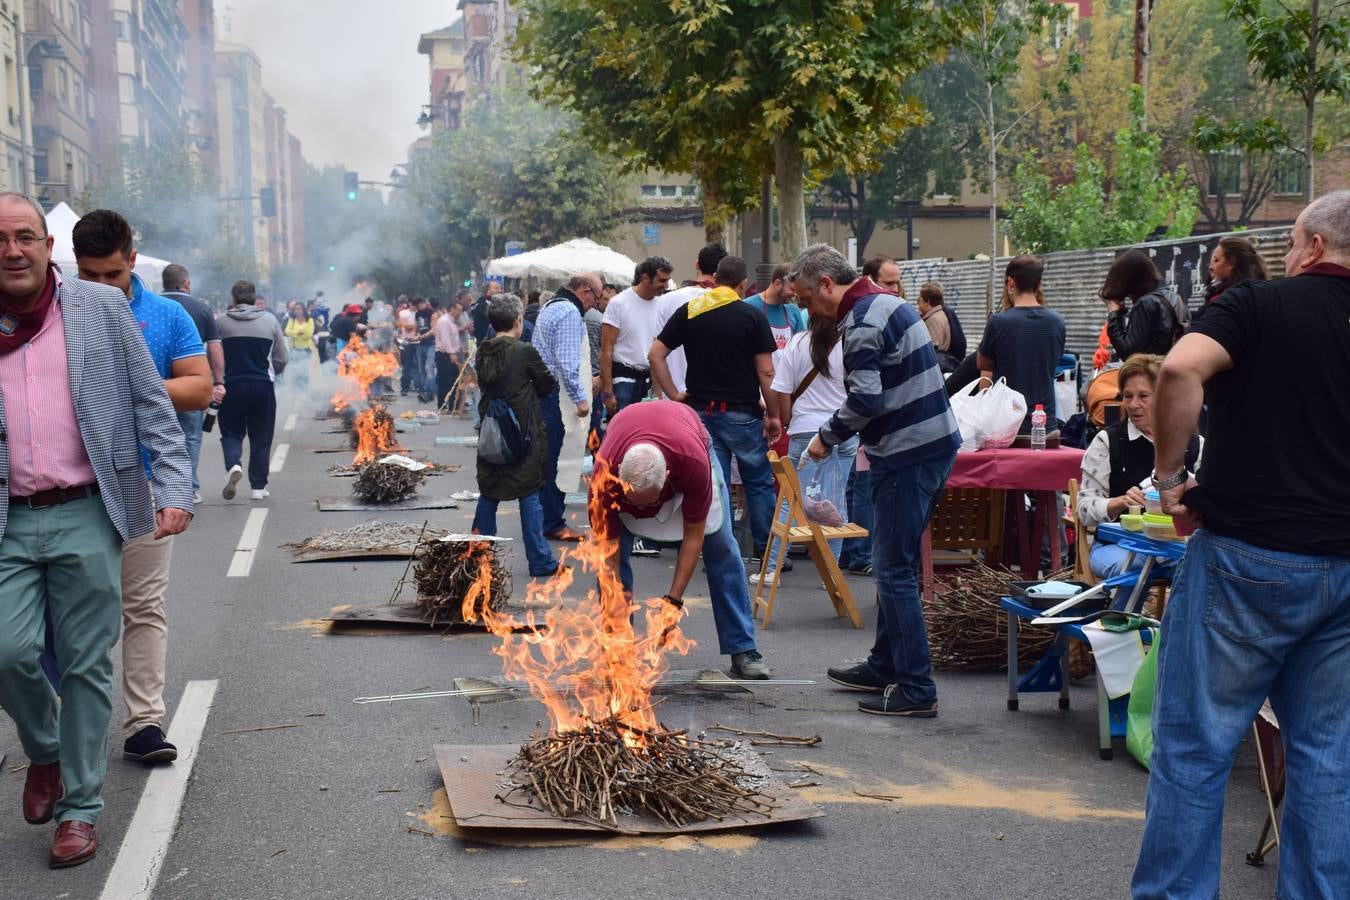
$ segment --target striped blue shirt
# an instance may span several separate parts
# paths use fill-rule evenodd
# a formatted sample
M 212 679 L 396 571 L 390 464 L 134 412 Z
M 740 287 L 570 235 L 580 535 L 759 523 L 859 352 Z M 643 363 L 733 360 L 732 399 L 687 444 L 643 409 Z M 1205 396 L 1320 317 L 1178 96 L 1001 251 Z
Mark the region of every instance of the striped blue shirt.
M 859 433 L 868 456 L 891 457 L 906 464 L 922 462 L 954 453 L 962 443 L 929 333 L 914 307 L 902 298 L 884 292 L 862 296 L 840 320 L 847 397 L 844 404 L 819 431 L 822 441 L 831 448 Z
M 590 403 L 590 386 L 582 384 L 579 375 L 581 364 L 580 346 L 587 335 L 583 318 L 570 293 L 564 287 L 557 296 L 541 309 L 536 320 L 532 343 L 548 369 L 558 380 L 574 404 Z

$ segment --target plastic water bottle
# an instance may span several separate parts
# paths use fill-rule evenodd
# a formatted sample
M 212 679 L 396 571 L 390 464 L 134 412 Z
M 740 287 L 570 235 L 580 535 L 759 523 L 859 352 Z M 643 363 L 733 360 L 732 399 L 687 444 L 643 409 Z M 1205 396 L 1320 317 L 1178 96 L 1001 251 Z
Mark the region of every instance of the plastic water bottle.
M 1031 416 L 1032 429 L 1031 434 L 1031 448 L 1035 451 L 1042 451 L 1046 449 L 1046 422 L 1047 418 L 1042 404 L 1037 404 Z

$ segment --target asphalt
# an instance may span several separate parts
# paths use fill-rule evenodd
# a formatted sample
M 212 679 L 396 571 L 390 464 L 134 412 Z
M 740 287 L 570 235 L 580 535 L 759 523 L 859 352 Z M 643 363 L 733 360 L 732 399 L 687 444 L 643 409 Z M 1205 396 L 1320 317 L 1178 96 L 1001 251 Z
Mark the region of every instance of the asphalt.
M 816 680 L 814 685 L 757 688 L 753 710 L 742 696 L 669 696 L 659 709 L 666 724 L 700 730 L 714 724 L 824 738 L 815 748 L 774 748 L 764 756 L 772 768 L 815 768 L 801 794 L 824 810 L 824 818 L 746 833 L 711 837 L 477 840 L 454 832 L 431 747 L 436 744 L 514 744 L 529 736 L 544 712 L 533 700 L 486 705 L 476 726 L 462 698 L 356 706 L 355 697 L 445 689 L 459 676 L 500 677 L 500 663 L 486 634 L 332 635 L 318 621 L 340 606 L 373 606 L 387 602 L 406 564 L 383 562 L 294 564 L 282 543 L 364 521 L 365 513 L 319 513 L 314 500 L 350 489 L 324 470 L 346 456 L 311 452 L 345 441 L 302 410 L 294 433 L 280 430 L 276 441 L 291 443 L 289 460 L 273 479 L 262 541 L 249 577 L 225 577 L 251 503 L 221 501 L 219 443 L 208 435 L 201 465 L 206 503 L 175 549 L 170 595 L 169 712 L 190 680 L 215 679 L 219 684 L 184 805 L 153 896 L 162 898 L 427 897 L 507 896 L 1045 898 L 1126 895 L 1139 848 L 1147 775 L 1119 746 L 1114 761 L 1098 760 L 1094 683 L 1074 683 L 1071 710 L 1059 711 L 1053 695 L 1027 696 L 1016 713 L 1006 711 L 1003 675 L 938 673 L 942 715 L 934 720 L 895 720 L 859 714 L 854 695 L 825 681 L 826 667 L 866 655 L 876 608 L 868 579 L 850 578 L 869 626 L 860 632 L 836 617 L 809 564 L 786 575 L 772 627 L 760 634 L 760 648 L 777 677 Z M 52 828 L 26 826 L 19 815 L 23 757 L 9 719 L 0 716 L 0 748 L 10 754 L 0 775 L 1 898 L 98 898 L 146 782 L 145 768 L 120 759 L 120 691 L 115 698 L 100 855 L 82 867 L 53 873 L 44 865 Z M 1272 896 L 1276 866 L 1255 869 L 1243 863 L 1265 814 L 1250 744 L 1237 754 L 1226 811 L 1222 893 L 1233 898 Z M 434 444 L 435 436 L 472 433 L 464 421 L 443 420 L 402 437 L 437 463 L 463 466 L 423 488 L 439 495 L 474 487 L 473 450 Z M 704 578 L 697 574 L 685 629 L 699 644 L 678 669 L 726 668 L 716 645 Z M 675 552 L 634 561 L 639 590 L 656 596 L 667 588 Z M 473 504 L 455 510 L 384 513 L 378 517 L 467 530 Z M 505 550 L 516 586 L 529 581 L 519 543 Z M 505 504 L 498 519 L 504 534 L 519 536 L 519 517 Z

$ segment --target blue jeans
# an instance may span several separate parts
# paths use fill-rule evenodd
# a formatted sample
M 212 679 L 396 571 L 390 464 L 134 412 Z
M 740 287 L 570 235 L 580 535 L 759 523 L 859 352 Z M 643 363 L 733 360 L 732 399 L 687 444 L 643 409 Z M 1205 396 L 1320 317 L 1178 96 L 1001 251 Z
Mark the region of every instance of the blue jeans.
M 850 521 L 868 530 L 868 537 L 848 539 L 844 541 L 839 560 L 842 568 L 860 570 L 872 564 L 872 538 L 871 533 L 874 527 L 874 511 L 870 470 L 855 470 L 851 473 L 848 485 L 848 501 Z
M 632 380 L 626 379 L 622 380 L 614 380 L 612 388 L 617 404 L 614 415 L 633 403 L 641 402 L 646 396 L 650 388 L 650 383 L 647 378 Z
M 790 435 L 787 453 L 789 459 L 795 464 L 815 436 L 816 431 L 803 434 Z M 859 440 L 855 437 L 833 448 L 832 453 L 837 457 L 846 459 L 850 467 L 854 464 Z M 768 558 L 768 571 L 773 571 L 777 564 L 778 557 L 783 547 L 776 541 L 772 547 L 765 547 Z M 828 541 L 832 554 L 839 559 L 843 543 L 842 538 Z M 786 500 L 779 508 L 777 521 L 782 522 L 787 521 L 789 506 Z M 845 515 L 852 521 L 852 506 Z
M 545 483 L 538 494 L 542 508 L 542 533 L 546 535 L 561 532 L 565 527 L 565 494 L 556 487 L 558 462 L 565 435 L 561 412 L 559 391 L 555 390 L 540 399 L 541 414 L 548 440 L 548 451 L 545 458 Z
M 877 638 L 868 661 L 875 673 L 889 683 L 897 684 L 908 702 L 918 704 L 936 701 L 936 687 L 931 674 L 931 659 L 918 585 L 921 539 L 954 463 L 954 454 L 918 463 L 905 463 L 890 457 L 870 456 L 874 507 L 881 511 L 874 524 L 872 558 L 878 598 Z
M 203 434 L 204 411 L 195 411 L 181 412 L 177 414 L 178 421 L 183 432 L 187 451 L 190 458 L 192 473 L 192 486 L 195 493 L 200 487 L 197 471 Z
M 757 414 L 737 411 L 721 412 L 710 412 L 699 409 L 699 415 L 712 440 L 712 446 L 727 484 L 731 484 L 731 457 L 736 457 L 741 481 L 745 490 L 750 529 L 757 555 L 766 546 L 773 517 L 776 492 L 772 470 L 767 456 L 768 448 L 763 432 L 763 418 Z
M 416 345 L 416 361 L 417 389 L 420 395 L 432 395 L 435 390 L 434 342 L 425 340 Z
M 519 503 L 524 545 L 527 558 L 529 574 L 533 577 L 545 577 L 555 573 L 559 565 L 543 535 L 541 511 L 539 493 L 535 492 L 519 499 Z M 472 527 L 481 535 L 497 535 L 496 518 L 499 501 L 480 495 L 478 500 Z
M 717 532 L 705 535 L 702 547 L 702 559 L 705 567 L 720 655 L 730 655 L 756 649 L 755 632 L 745 568 L 734 536 L 729 493 L 724 484 L 721 493 L 723 516 L 722 526 Z M 621 524 L 619 538 L 619 566 L 621 583 L 631 596 L 634 592 L 634 580 L 631 563 L 633 535 Z
M 1092 545 L 1089 555 L 1089 569 L 1096 578 L 1106 579 L 1126 572 L 1126 564 L 1131 556 L 1130 552 L 1113 543 L 1098 540 Z M 1142 559 L 1137 559 L 1133 568 L 1137 569 L 1142 566 Z
M 1221 837 L 1226 786 L 1236 751 L 1268 696 L 1279 719 L 1287 774 L 1276 896 L 1287 898 L 1350 897 L 1350 784 L 1345 773 L 1350 769 L 1350 557 L 1311 556 L 1267 550 L 1201 529 L 1192 537 L 1173 586 L 1161 648 L 1153 715 L 1154 743 L 1142 845 L 1132 884 L 1134 897 L 1218 897 L 1221 858 Z

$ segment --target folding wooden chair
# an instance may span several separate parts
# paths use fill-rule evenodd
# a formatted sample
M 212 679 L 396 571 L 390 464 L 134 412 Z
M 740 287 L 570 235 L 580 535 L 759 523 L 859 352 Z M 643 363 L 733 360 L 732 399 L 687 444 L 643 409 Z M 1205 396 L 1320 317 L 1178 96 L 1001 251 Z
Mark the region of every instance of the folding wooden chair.
M 1076 478 L 1068 481 L 1068 491 L 1069 501 L 1062 519 L 1063 524 L 1073 527 L 1075 535 L 1074 549 L 1075 553 L 1074 562 L 1073 580 L 1091 584 L 1094 580 L 1089 564 L 1090 546 L 1086 529 L 1079 524 L 1077 517 L 1077 503 L 1079 491 L 1079 483 Z
M 770 534 L 753 600 L 753 615 L 758 616 L 763 606 L 762 627 L 769 626 L 779 585 L 781 569 L 789 547 L 798 544 L 806 544 L 838 617 L 847 615 L 855 628 L 863 628 L 863 620 L 846 581 L 828 544 L 830 540 L 868 537 L 869 531 L 853 523 L 840 526 L 822 526 L 810 521 L 804 513 L 800 482 L 793 462 L 769 451 L 769 460 L 780 487 Z M 768 562 L 776 541 L 778 547 L 777 560 L 772 573 L 768 572 Z M 785 501 L 790 508 L 785 520 L 778 515 Z M 762 595 L 768 588 L 767 599 Z
M 925 602 L 932 603 L 935 583 L 934 569 L 935 563 L 945 566 L 968 564 L 977 560 L 977 551 L 983 551 L 988 564 L 995 568 L 1002 560 L 1005 493 L 1002 489 L 946 489 L 942 493 L 921 544 L 921 595 Z

